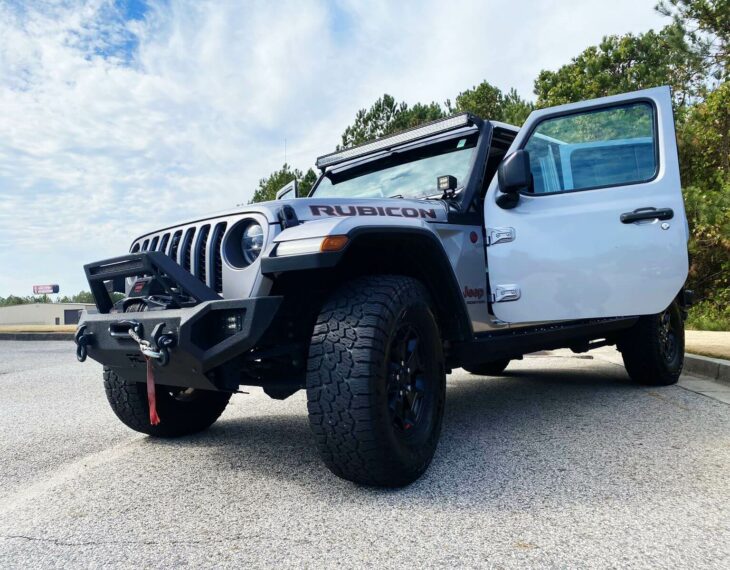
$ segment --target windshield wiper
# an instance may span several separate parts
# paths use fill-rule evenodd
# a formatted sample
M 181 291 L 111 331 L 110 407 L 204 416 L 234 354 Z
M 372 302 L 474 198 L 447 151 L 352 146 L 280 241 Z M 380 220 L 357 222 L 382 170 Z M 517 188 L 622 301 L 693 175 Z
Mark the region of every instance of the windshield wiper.
M 401 194 L 396 194 L 394 195 L 389 196 L 386 198 L 397 198 L 404 199 L 404 196 Z

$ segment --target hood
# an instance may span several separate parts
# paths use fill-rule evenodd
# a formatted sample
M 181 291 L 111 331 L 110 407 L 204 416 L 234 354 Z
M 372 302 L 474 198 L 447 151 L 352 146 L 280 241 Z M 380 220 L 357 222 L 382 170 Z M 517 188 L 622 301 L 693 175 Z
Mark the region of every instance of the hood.
M 133 241 L 137 241 L 150 235 L 172 230 L 179 227 L 219 218 L 238 216 L 254 213 L 264 216 L 270 224 L 279 224 L 278 213 L 284 205 L 293 207 L 300 222 L 319 221 L 327 219 L 367 218 L 372 222 L 378 219 L 389 224 L 420 222 L 446 222 L 448 218 L 448 210 L 446 204 L 439 200 L 410 200 L 395 198 L 344 198 L 324 197 L 322 198 L 302 198 L 272 201 L 237 206 L 228 210 L 211 213 L 142 234 Z

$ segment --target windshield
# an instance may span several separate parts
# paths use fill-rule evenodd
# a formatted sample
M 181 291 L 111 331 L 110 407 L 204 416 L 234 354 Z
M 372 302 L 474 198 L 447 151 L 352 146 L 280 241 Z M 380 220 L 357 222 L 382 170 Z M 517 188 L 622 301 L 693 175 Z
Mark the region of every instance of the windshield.
M 457 179 L 457 187 L 463 187 L 466 183 L 473 154 L 479 134 L 474 132 L 414 149 L 410 151 L 401 153 L 396 152 L 378 161 L 345 169 L 341 171 L 328 172 L 320 181 L 312 195 L 319 197 L 349 197 L 366 198 L 399 197 L 410 199 L 423 198 L 441 193 L 437 188 L 437 176 L 452 175 Z

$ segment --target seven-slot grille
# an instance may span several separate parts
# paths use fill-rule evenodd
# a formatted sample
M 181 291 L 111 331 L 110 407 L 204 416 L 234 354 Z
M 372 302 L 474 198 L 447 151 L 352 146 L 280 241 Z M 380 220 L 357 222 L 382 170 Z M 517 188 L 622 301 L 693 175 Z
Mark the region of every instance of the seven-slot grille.
M 225 220 L 219 222 L 202 224 L 184 229 L 171 230 L 134 243 L 130 252 L 135 253 L 141 251 L 161 251 L 165 253 L 185 269 L 197 277 L 204 283 L 220 294 L 223 290 L 223 272 L 222 249 L 224 235 L 229 225 Z

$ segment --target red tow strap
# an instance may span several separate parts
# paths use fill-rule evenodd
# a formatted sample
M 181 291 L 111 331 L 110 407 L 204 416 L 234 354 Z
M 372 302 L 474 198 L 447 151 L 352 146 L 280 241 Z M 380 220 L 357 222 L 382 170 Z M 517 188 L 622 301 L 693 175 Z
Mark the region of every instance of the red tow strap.
M 151 358 L 145 356 L 147 369 L 146 381 L 147 387 L 147 393 L 149 408 L 149 414 L 150 424 L 154 426 L 160 424 L 160 419 L 157 413 L 156 404 L 156 395 L 153 368 L 153 364 Z

